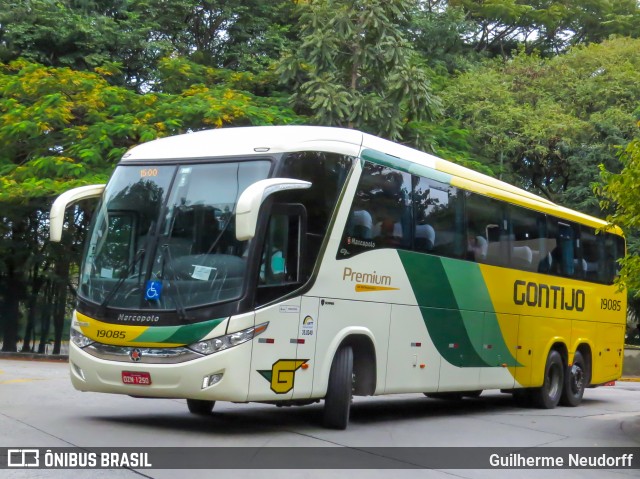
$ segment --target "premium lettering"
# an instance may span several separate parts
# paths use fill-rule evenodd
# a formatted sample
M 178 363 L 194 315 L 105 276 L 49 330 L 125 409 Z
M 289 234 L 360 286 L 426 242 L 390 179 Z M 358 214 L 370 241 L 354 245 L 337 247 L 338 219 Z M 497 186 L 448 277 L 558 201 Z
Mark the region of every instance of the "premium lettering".
M 513 300 L 516 305 L 525 305 L 534 307 L 572 311 L 583 311 L 585 307 L 586 295 L 583 290 L 574 288 L 569 289 L 561 286 L 551 285 L 520 280 L 514 281 Z
M 343 281 L 346 280 L 353 282 L 363 283 L 388 286 L 391 285 L 391 277 L 384 275 L 378 275 L 376 271 L 372 273 L 367 273 L 357 272 L 348 267 L 345 267 L 343 273 Z

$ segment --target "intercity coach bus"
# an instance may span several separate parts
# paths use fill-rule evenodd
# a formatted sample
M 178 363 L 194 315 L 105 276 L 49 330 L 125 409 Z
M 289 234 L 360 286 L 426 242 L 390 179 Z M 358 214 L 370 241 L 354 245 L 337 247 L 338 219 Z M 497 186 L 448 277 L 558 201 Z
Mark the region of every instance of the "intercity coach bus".
M 548 408 L 579 405 L 586 389 L 620 378 L 627 296 L 613 283 L 626 246 L 621 231 L 595 218 L 567 209 L 526 191 L 430 155 L 355 130 L 301 126 L 218 129 L 175 136 L 141 144 L 125 154 L 107 185 L 84 186 L 62 194 L 51 207 L 51 240 L 60 242 L 65 208 L 85 198 L 101 197 L 92 219 L 80 272 L 77 305 L 71 323 L 70 376 L 77 390 L 160 398 L 185 398 L 191 414 L 209 415 L 216 401 L 257 402 L 300 406 L 324 399 L 324 426 L 346 429 L 353 395 L 419 393 L 444 399 L 478 395 L 487 388 L 511 392 L 517 401 Z

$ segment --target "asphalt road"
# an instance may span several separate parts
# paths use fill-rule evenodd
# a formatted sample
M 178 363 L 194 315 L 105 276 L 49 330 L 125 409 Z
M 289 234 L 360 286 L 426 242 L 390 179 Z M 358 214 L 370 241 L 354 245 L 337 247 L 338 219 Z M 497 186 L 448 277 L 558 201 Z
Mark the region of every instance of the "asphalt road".
M 350 427 L 345 431 L 324 430 L 320 425 L 321 404 L 294 408 L 277 408 L 272 405 L 217 403 L 212 416 L 203 418 L 188 414 L 185 400 L 139 399 L 123 396 L 77 392 L 70 384 L 66 363 L 0 360 L 0 447 L 119 447 L 176 446 L 197 447 L 220 446 L 272 447 L 312 446 L 382 447 L 437 446 L 532 447 L 611 446 L 636 448 L 640 456 L 640 382 L 618 382 L 616 386 L 587 390 L 583 404 L 576 408 L 559 407 L 553 410 L 523 409 L 515 406 L 510 395 L 486 390 L 480 398 L 454 402 L 431 399 L 416 394 L 354 399 Z M 18 470 L 0 471 L 0 476 L 12 478 L 63 478 L 72 477 L 133 479 L 143 477 L 180 479 L 209 477 L 260 478 L 264 477 L 399 478 L 409 477 L 481 479 L 499 477 L 553 477 L 589 479 L 640 477 L 640 470 L 521 470 L 517 471 L 473 470 L 218 470 L 205 472 L 194 470 L 154 470 L 77 470 L 72 472 L 60 470 Z

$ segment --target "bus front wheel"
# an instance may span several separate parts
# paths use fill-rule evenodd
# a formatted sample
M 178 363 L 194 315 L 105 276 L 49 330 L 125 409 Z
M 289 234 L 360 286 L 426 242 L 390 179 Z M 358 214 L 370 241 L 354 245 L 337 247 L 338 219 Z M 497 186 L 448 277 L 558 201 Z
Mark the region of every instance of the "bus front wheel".
M 205 416 L 210 415 L 215 405 L 215 401 L 200 400 L 192 399 L 187 399 L 187 405 L 189 412 L 195 415 Z
M 587 380 L 587 370 L 585 361 L 582 355 L 579 351 L 575 351 L 574 358 L 572 366 L 568 367 L 565 373 L 564 385 L 560 402 L 563 405 L 573 407 L 577 406 L 581 403 L 585 389 Z
M 544 373 L 544 381 L 542 387 L 531 390 L 531 394 L 534 405 L 543 409 L 552 409 L 557 406 L 561 398 L 564 382 L 564 372 L 565 368 L 560 353 L 555 350 L 551 350 L 546 361 Z
M 353 388 L 353 352 L 351 347 L 347 346 L 343 346 L 337 352 L 334 358 L 331 366 L 327 392 L 324 403 L 323 424 L 326 428 L 345 430 L 347 426 L 349 419 Z

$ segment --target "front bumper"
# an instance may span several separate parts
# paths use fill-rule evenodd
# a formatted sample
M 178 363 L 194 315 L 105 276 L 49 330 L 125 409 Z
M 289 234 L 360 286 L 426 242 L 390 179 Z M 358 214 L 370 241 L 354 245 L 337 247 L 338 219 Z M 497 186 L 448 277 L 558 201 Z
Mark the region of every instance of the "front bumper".
M 156 364 L 106 360 L 90 355 L 74 344 L 70 343 L 69 359 L 71 380 L 74 387 L 81 391 L 101 392 L 144 397 L 167 398 L 176 398 L 246 402 L 248 398 L 252 340 L 236 347 L 186 362 L 170 364 Z M 123 384 L 122 371 L 150 373 L 151 385 L 141 385 Z M 217 383 L 206 388 L 202 387 L 204 378 L 219 373 L 223 374 L 222 379 Z

